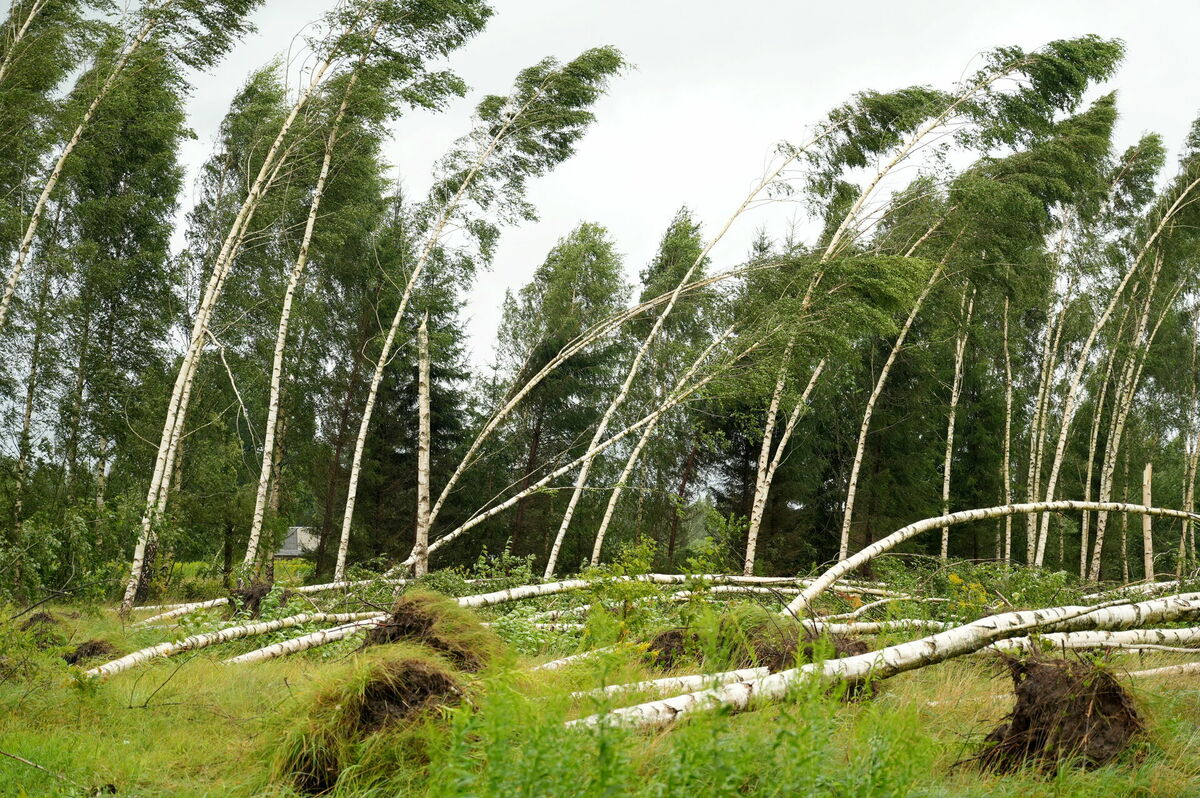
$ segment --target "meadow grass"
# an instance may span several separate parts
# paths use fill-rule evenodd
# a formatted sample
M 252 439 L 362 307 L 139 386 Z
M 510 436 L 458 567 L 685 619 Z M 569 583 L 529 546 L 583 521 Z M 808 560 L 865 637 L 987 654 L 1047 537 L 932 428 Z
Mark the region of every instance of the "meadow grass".
M 1005 776 L 983 773 L 967 761 L 1012 705 L 1011 685 L 996 661 L 981 656 L 934 666 L 882 682 L 872 698 L 848 701 L 815 686 L 799 690 L 786 702 L 765 704 L 740 714 L 709 713 L 651 734 L 612 728 L 566 729 L 564 720 L 653 697 L 645 694 L 572 700 L 570 691 L 659 677 L 629 647 L 561 671 L 529 672 L 530 658 L 510 658 L 469 676 L 469 701 L 441 708 L 402 734 L 378 734 L 354 750 L 359 762 L 345 771 L 333 796 L 701 796 L 718 795 L 805 796 L 1200 796 L 1200 687 L 1187 677 L 1146 680 L 1132 686 L 1148 728 L 1137 744 L 1117 761 L 1090 773 L 1067 766 L 1052 775 L 1028 772 Z M 51 652 L 5 650 L 0 686 L 0 750 L 24 757 L 82 786 L 83 790 L 27 765 L 0 756 L 0 796 L 71 796 L 111 784 L 124 796 L 289 796 L 297 793 L 273 771 L 290 729 L 300 722 L 313 695 L 328 691 L 357 666 L 353 645 L 319 656 L 286 658 L 249 666 L 223 666 L 218 660 L 258 643 L 243 641 L 135 668 L 104 683 L 83 680 Z M 175 630 L 124 630 L 109 612 L 98 614 L 57 607 L 72 641 L 102 636 L 126 651 L 176 634 Z M 1177 655 L 1122 656 L 1112 662 L 1117 671 L 1182 661 Z

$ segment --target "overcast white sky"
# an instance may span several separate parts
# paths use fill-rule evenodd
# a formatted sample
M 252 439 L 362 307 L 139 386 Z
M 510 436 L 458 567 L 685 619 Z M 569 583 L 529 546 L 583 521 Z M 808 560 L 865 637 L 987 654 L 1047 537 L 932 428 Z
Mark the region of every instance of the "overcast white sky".
M 944 87 L 977 63 L 978 53 L 1003 44 L 1033 48 L 1049 40 L 1091 33 L 1124 39 L 1129 47 L 1125 65 L 1107 88 L 1119 90 L 1119 144 L 1122 148 L 1146 131 L 1158 131 L 1174 149 L 1200 108 L 1200 49 L 1193 43 L 1200 26 L 1200 3 L 1189 0 L 1004 0 L 994 3 L 942 0 L 809 2 L 796 0 L 492 0 L 497 12 L 486 31 L 457 53 L 449 64 L 472 86 L 470 94 L 441 115 L 401 118 L 386 154 L 414 197 L 425 191 L 432 162 L 468 127 L 471 110 L 481 93 L 506 93 L 515 72 L 548 54 L 568 59 L 587 47 L 609 44 L 619 47 L 636 68 L 617 80 L 595 110 L 599 119 L 574 158 L 532 186 L 530 197 L 540 211 L 541 221 L 504 231 L 493 269 L 480 275 L 467 311 L 475 361 L 489 360 L 504 289 L 521 286 L 555 241 L 583 219 L 607 225 L 624 255 L 631 279 L 652 255 L 661 234 L 677 207 L 687 203 L 710 228 L 722 223 L 759 175 L 775 141 L 800 139 L 805 128 L 854 91 L 926 83 Z M 184 151 L 190 179 L 208 153 L 218 123 L 247 73 L 287 47 L 301 26 L 320 15 L 334 0 L 268 0 L 255 18 L 258 32 L 241 43 L 215 71 L 198 79 L 189 105 L 190 124 L 199 136 Z M 741 259 L 756 228 L 781 231 L 796 209 L 774 204 L 743 218 L 713 254 L 718 265 Z

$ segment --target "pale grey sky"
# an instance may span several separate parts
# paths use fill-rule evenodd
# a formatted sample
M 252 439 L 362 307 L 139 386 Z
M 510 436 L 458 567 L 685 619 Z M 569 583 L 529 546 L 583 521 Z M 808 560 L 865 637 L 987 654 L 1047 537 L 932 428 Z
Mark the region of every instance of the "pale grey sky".
M 599 120 L 571 160 L 531 187 L 530 198 L 540 210 L 541 221 L 504 232 L 492 270 L 479 275 L 467 312 L 475 362 L 489 360 L 503 291 L 523 284 L 554 242 L 582 219 L 607 225 L 623 253 L 631 280 L 650 257 L 675 208 L 687 203 L 710 229 L 721 224 L 759 176 L 776 141 L 800 139 L 806 128 L 854 91 L 926 83 L 944 87 L 978 64 L 979 52 L 1010 43 L 1031 49 L 1049 40 L 1091 33 L 1124 39 L 1129 47 L 1125 65 L 1106 88 L 1119 90 L 1119 146 L 1126 146 L 1146 131 L 1160 132 L 1173 152 L 1200 108 L 1200 51 L 1193 42 L 1200 27 L 1200 4 L 1191 0 L 1006 0 L 988 3 L 944 0 L 810 2 L 799 0 L 493 0 L 496 13 L 486 31 L 451 58 L 450 65 L 470 84 L 471 92 L 442 115 L 401 118 L 386 154 L 414 197 L 424 192 L 432 163 L 468 126 L 471 109 L 482 93 L 506 93 L 515 72 L 548 54 L 568 59 L 589 46 L 617 45 L 636 68 L 618 79 L 595 110 Z M 200 138 L 185 147 L 190 179 L 207 154 L 217 125 L 246 73 L 287 48 L 299 29 L 330 6 L 333 0 L 267 0 L 255 19 L 259 31 L 241 43 L 213 73 L 199 77 L 189 105 L 190 123 Z M 741 259 L 756 228 L 782 231 L 798 209 L 770 204 L 742 218 L 713 254 L 718 266 Z

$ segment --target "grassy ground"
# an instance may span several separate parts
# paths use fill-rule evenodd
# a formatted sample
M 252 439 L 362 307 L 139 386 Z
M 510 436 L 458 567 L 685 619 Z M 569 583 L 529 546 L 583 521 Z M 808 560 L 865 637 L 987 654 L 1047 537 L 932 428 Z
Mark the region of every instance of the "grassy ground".
M 887 680 L 874 698 L 849 703 L 812 691 L 741 715 L 706 715 L 663 733 L 566 730 L 562 721 L 609 706 L 594 700 L 570 701 L 570 690 L 656 677 L 628 654 L 617 654 L 559 672 L 527 673 L 529 658 L 512 658 L 471 678 L 471 702 L 443 710 L 403 739 L 363 748 L 361 767 L 344 774 L 337 795 L 532 796 L 596 795 L 695 796 L 721 795 L 940 796 L 1200 796 L 1200 685 L 1185 677 L 1141 681 L 1132 687 L 1147 723 L 1146 735 L 1116 763 L 1089 773 L 1067 767 L 1057 774 L 988 775 L 965 762 L 1011 706 L 1011 686 L 994 661 L 978 658 L 936 666 Z M 0 756 L 0 796 L 83 795 L 111 784 L 120 796 L 282 796 L 295 793 L 271 773 L 279 739 L 304 711 L 308 694 L 338 679 L 357 657 L 347 647 L 317 658 L 299 657 L 240 667 L 219 665 L 219 659 L 262 643 L 242 641 L 134 669 L 103 683 L 86 681 L 51 655 L 11 647 L 0 656 L 0 751 L 26 758 L 63 778 Z M 126 651 L 178 634 L 176 630 L 125 631 L 106 613 L 82 613 L 76 608 L 56 608 L 72 642 L 101 636 Z M 1118 671 L 1181 661 L 1175 655 L 1124 656 L 1113 663 Z

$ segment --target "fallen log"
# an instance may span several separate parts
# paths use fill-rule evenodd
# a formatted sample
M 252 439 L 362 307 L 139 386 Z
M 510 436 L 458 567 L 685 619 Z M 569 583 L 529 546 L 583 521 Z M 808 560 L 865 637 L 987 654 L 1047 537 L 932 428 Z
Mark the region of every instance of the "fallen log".
M 799 684 L 812 679 L 833 680 L 852 683 L 885 678 L 980 650 L 999 640 L 1015 637 L 1032 630 L 1073 631 L 1088 629 L 1124 629 L 1200 615 L 1200 592 L 1150 600 L 1137 604 L 1089 606 L 1071 606 L 998 614 L 916 640 L 859 655 L 813 663 L 750 680 L 620 709 L 571 721 L 568 726 L 594 726 L 605 723 L 637 727 L 655 727 L 669 724 L 689 713 L 722 707 L 743 711 L 753 698 L 780 699 Z

